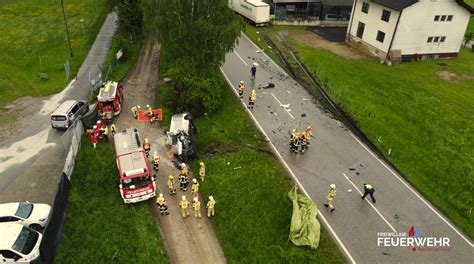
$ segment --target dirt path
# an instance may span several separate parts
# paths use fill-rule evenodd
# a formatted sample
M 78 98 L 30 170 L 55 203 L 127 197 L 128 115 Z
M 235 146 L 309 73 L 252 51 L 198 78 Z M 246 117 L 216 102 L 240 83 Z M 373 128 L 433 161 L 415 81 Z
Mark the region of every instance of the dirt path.
M 178 172 L 166 154 L 164 131 L 159 124 L 151 124 L 147 122 L 140 122 L 134 119 L 130 110 L 133 105 L 139 105 L 144 107 L 148 104 L 153 106 L 155 88 L 158 82 L 158 66 L 160 51 L 160 46 L 147 41 L 143 46 L 141 53 L 134 67 L 124 81 L 124 111 L 116 121 L 116 126 L 119 131 L 131 127 L 137 127 L 142 138 L 148 137 L 151 144 L 151 153 L 157 150 L 161 158 L 160 168 L 157 178 L 158 190 L 162 192 L 168 203 L 170 215 L 164 216 L 160 215 L 154 199 L 148 201 L 163 238 L 172 263 L 226 263 L 224 254 L 209 220 L 206 216 L 205 207 L 205 202 L 200 196 L 202 219 L 197 219 L 192 215 L 183 220 L 178 205 L 181 195 L 186 195 L 190 201 L 191 197 L 190 187 L 186 193 L 178 190 L 178 194 L 173 196 L 169 195 L 166 183 L 168 175 L 174 175 L 177 180 Z M 169 115 L 163 118 L 170 118 Z M 192 177 L 191 173 L 190 182 Z

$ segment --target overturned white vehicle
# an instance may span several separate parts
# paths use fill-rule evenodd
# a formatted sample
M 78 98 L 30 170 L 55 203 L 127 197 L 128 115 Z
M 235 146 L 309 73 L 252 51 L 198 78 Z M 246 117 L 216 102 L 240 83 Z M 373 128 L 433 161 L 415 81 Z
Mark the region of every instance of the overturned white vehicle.
M 194 136 L 196 132 L 191 120 L 192 118 L 191 114 L 187 113 L 180 113 L 172 116 L 169 133 L 167 131 L 166 144 L 169 148 L 174 149 L 174 155 L 178 157 L 182 161 L 187 162 L 195 157 L 196 152 L 195 151 Z

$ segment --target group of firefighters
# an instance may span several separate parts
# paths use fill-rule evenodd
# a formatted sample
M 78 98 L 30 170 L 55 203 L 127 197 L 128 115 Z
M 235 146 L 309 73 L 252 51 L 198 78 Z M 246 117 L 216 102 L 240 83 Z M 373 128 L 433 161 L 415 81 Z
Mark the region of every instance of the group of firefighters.
M 295 153 L 304 153 L 309 146 L 309 139 L 313 136 L 312 132 L 312 128 L 311 125 L 308 125 L 305 131 L 299 132 L 295 129 L 292 130 L 290 134 L 290 149 Z
M 146 105 L 146 113 L 149 119 L 150 123 L 152 123 L 155 121 L 159 120 L 159 116 L 153 112 L 153 110 L 151 106 L 150 105 Z M 139 105 L 131 107 L 131 110 L 135 119 L 138 119 L 138 116 L 141 109 L 141 106 Z
M 94 126 L 93 127 L 93 128 L 86 131 L 86 136 L 90 136 L 90 138 L 93 144 L 94 149 L 95 149 L 99 140 L 103 140 L 108 143 L 108 139 L 109 131 L 113 135 L 114 135 L 116 131 L 116 127 L 113 123 L 109 125 L 103 125 L 101 121 L 99 119 Z
M 253 109 L 255 103 L 257 98 L 257 95 L 255 90 L 252 90 L 250 94 L 249 95 L 249 100 L 248 107 L 249 109 Z M 242 101 L 243 99 L 243 95 L 246 88 L 244 82 L 242 81 L 240 81 L 238 91 L 239 96 Z

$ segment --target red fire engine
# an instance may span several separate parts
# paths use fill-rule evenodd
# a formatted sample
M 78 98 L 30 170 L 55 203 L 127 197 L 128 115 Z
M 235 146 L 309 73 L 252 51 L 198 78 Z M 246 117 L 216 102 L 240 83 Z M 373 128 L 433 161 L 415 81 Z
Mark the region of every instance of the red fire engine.
M 131 128 L 115 134 L 114 138 L 116 154 L 116 161 L 119 174 L 120 182 L 119 186 L 121 195 L 125 203 L 134 203 L 146 200 L 156 196 L 155 192 L 156 188 L 156 185 L 151 172 L 149 163 L 140 142 L 138 131 L 136 128 Z
M 106 123 L 109 123 L 113 118 L 115 116 L 119 115 L 121 111 L 121 106 L 123 102 L 123 86 L 115 82 L 109 81 L 103 85 L 100 89 L 99 94 L 97 97 L 98 111 L 102 120 Z

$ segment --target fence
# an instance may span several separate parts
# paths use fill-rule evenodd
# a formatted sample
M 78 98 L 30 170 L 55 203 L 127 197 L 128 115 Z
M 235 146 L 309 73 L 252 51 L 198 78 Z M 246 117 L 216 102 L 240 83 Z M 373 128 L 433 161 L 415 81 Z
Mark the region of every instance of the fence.
M 71 186 L 71 177 L 74 167 L 76 155 L 80 147 L 81 138 L 84 133 L 84 128 L 80 119 L 77 119 L 70 128 L 66 131 L 62 137 L 62 140 L 67 151 L 67 156 L 63 170 L 61 174 L 49 221 L 44 231 L 42 240 L 40 246 L 41 261 L 48 263 L 53 263 L 55 254 L 60 242 L 61 235 L 65 220 L 68 206 L 68 197 Z

